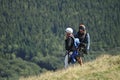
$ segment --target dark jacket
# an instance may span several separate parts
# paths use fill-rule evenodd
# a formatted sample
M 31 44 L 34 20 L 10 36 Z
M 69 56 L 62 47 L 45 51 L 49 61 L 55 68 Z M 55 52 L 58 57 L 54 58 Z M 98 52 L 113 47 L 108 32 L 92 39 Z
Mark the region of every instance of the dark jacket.
M 65 41 L 65 49 L 68 51 L 73 51 L 72 48 L 73 50 L 74 42 L 74 38 L 72 37 L 68 37 Z
M 75 36 L 74 34 L 75 38 L 79 38 L 80 43 L 80 47 L 83 46 L 84 46 L 86 50 L 89 50 L 90 44 L 90 38 L 89 33 L 81 34 L 78 32 L 77 33 Z

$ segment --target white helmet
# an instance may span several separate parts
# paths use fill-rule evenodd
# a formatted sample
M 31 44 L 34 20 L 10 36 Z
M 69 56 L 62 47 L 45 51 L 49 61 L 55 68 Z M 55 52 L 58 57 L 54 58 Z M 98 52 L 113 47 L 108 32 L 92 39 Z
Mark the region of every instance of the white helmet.
M 69 27 L 68 28 L 67 27 L 65 31 L 68 33 L 73 33 L 73 29 Z

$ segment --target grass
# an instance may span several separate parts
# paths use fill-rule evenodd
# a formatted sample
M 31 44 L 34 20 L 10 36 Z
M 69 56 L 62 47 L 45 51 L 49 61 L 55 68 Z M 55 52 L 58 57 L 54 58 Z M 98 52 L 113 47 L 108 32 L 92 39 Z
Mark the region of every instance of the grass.
M 101 56 L 96 59 L 96 60 L 89 62 L 86 63 L 81 66 L 77 64 L 74 66 L 67 68 L 69 69 L 64 69 L 56 71 L 55 72 L 49 71 L 40 75 L 34 76 L 30 76 L 26 78 L 25 77 L 21 77 L 20 80 L 120 80 L 120 55 L 115 56 L 107 55 L 101 55 Z

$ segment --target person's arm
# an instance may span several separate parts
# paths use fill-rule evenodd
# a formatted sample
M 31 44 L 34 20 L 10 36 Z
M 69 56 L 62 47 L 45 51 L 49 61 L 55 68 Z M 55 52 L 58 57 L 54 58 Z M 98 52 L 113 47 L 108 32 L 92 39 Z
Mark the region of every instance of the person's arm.
M 90 44 L 90 36 L 88 32 L 86 36 L 87 40 L 86 38 L 86 44 L 84 44 L 85 48 L 84 50 L 83 48 L 83 52 L 86 54 L 90 53 L 89 52 Z
M 90 36 L 88 32 L 87 34 L 87 50 L 89 50 L 90 46 Z

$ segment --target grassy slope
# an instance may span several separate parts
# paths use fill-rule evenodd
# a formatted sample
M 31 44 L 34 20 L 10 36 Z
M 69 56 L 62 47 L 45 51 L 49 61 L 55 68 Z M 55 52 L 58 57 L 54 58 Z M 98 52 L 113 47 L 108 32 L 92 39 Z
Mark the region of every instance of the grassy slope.
M 20 80 L 120 80 L 120 55 L 115 56 L 107 55 L 101 55 L 100 57 L 95 60 L 91 62 L 86 63 L 82 66 L 76 65 L 73 67 L 69 67 L 69 68 L 65 70 L 63 69 L 64 70 L 59 70 L 55 72 L 50 72 L 52 71 L 44 73 L 38 76 L 32 76 L 25 78 L 20 78 Z

